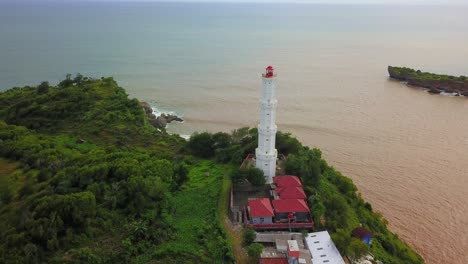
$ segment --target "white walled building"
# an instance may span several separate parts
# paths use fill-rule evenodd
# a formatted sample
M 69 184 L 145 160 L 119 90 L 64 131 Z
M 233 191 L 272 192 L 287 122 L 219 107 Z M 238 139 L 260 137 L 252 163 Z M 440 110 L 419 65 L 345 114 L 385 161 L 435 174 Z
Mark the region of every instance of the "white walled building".
M 272 66 L 268 66 L 265 73 L 262 76 L 262 87 L 260 103 L 260 123 L 258 126 L 258 147 L 255 152 L 256 158 L 256 167 L 263 171 L 266 179 L 266 183 L 272 183 L 272 179 L 276 173 L 277 150 L 276 150 L 275 146 L 277 127 L 275 123 L 276 117 L 277 100 L 276 97 L 276 88 L 277 84 L 276 79 L 276 75 Z

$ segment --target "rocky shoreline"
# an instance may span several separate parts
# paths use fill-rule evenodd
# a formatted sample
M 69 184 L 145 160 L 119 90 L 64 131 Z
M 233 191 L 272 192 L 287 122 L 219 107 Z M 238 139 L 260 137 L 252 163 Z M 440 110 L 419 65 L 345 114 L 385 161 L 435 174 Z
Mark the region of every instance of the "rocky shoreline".
M 428 92 L 433 94 L 448 93 L 452 94 L 456 96 L 468 96 L 468 78 L 463 76 L 457 77 L 454 76 L 440 75 L 429 73 L 422 72 L 418 70 L 416 71 L 412 69 L 406 68 L 388 66 L 388 71 L 391 78 L 396 80 L 405 82 L 409 85 L 423 88 L 428 89 Z
M 181 122 L 185 121 L 180 117 L 176 115 L 164 113 L 158 116 L 155 115 L 152 108 L 149 103 L 145 102 L 140 102 L 140 103 L 144 110 L 147 118 L 148 118 L 150 124 L 153 126 L 158 129 L 162 129 L 166 128 L 167 124 L 168 124 L 174 121 Z

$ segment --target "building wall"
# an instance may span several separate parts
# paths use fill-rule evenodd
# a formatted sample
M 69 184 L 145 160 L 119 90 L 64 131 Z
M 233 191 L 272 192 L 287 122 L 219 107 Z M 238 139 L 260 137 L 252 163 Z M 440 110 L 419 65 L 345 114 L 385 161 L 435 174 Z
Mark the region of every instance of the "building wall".
M 255 217 L 257 218 L 252 218 L 251 221 L 252 224 L 269 224 L 273 223 L 272 218 L 273 217 L 265 217 L 261 218 L 259 217 Z
M 295 213 L 295 222 L 308 222 L 309 220 L 309 214 L 307 213 Z M 289 213 L 277 213 L 275 214 L 275 218 L 277 221 L 281 221 L 288 222 L 288 217 Z

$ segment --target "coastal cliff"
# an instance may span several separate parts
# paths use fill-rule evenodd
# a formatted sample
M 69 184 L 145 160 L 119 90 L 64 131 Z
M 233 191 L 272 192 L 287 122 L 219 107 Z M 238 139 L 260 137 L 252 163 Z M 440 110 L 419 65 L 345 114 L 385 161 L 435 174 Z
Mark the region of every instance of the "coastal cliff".
M 158 129 L 162 129 L 166 128 L 167 124 L 168 124 L 174 121 L 181 122 L 185 121 L 184 120 L 178 116 L 173 114 L 169 114 L 163 113 L 157 117 L 148 102 L 140 102 L 141 106 L 142 106 L 146 116 L 148 120 L 151 125 Z
M 438 94 L 442 92 L 448 93 L 452 93 L 458 96 L 468 96 L 468 77 L 462 76 L 457 77 L 453 76 L 436 74 L 424 72 L 404 67 L 398 67 L 388 66 L 388 71 L 391 78 L 401 81 L 405 82 L 409 85 L 429 89 L 430 93 Z

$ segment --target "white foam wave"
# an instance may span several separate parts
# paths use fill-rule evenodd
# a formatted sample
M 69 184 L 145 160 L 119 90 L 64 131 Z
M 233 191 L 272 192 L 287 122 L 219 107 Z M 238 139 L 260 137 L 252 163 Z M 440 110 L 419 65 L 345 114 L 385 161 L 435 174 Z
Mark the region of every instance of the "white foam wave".
M 180 115 L 173 111 L 169 110 L 161 109 L 154 106 L 151 106 L 152 110 L 153 110 L 153 114 L 157 117 L 161 116 L 161 114 L 174 115 L 181 117 L 180 116 Z
M 191 136 L 192 135 L 180 134 L 178 135 L 186 140 L 189 140 Z

